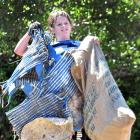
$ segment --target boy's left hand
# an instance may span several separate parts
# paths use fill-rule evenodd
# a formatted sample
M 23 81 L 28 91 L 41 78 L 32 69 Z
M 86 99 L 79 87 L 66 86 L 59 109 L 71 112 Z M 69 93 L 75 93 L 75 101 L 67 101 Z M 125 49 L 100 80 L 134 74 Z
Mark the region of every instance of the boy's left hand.
M 89 36 L 85 37 L 84 41 L 89 43 L 92 44 L 93 43 L 94 44 L 98 44 L 96 45 L 100 46 L 100 42 L 98 37 L 94 36 L 87 35 Z

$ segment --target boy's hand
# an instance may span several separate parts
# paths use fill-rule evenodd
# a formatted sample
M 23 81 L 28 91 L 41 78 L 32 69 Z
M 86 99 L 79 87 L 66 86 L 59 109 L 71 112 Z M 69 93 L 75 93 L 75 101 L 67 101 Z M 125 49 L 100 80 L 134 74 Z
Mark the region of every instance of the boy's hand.
M 36 21 L 36 22 L 33 23 L 29 26 L 28 31 L 27 31 L 29 36 L 32 36 L 34 34 L 34 30 L 38 29 L 42 29 L 42 27 L 41 23 L 40 23 Z
M 87 35 L 89 36 L 85 37 L 84 42 L 92 44 L 95 44 L 99 46 L 100 45 L 100 41 L 98 37 L 94 36 Z

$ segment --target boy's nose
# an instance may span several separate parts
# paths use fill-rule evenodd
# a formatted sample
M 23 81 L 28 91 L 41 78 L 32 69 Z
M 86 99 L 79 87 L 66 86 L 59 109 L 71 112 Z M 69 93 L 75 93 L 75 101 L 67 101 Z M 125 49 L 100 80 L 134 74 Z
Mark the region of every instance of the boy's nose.
M 62 24 L 62 27 L 65 27 L 65 24 Z

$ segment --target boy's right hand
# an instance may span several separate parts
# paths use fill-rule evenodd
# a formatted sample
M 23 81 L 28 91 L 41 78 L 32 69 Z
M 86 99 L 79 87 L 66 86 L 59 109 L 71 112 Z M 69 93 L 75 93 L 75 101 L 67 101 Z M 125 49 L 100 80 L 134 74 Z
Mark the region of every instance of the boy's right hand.
M 36 21 L 37 22 L 35 22 L 31 24 L 30 25 L 27 32 L 28 32 L 28 35 L 31 36 L 34 34 L 34 30 L 39 29 L 39 28 L 42 29 L 42 27 L 41 23 L 40 23 Z

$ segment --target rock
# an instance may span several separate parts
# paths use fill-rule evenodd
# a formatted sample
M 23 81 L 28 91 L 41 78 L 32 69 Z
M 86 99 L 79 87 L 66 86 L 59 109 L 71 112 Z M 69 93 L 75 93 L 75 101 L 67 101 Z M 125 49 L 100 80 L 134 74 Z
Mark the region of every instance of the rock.
M 73 134 L 73 122 L 71 118 L 66 119 L 62 118 L 38 118 L 36 119 L 24 126 L 21 132 L 21 140 L 71 140 L 71 138 Z

